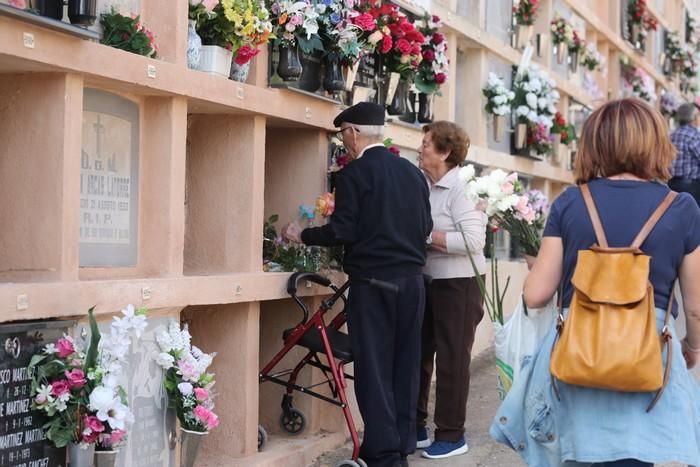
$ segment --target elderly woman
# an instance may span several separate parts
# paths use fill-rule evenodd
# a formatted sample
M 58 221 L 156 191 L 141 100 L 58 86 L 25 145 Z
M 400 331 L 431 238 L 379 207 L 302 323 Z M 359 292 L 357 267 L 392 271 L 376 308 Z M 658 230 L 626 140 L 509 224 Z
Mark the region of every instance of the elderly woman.
M 422 331 L 421 379 L 417 417 L 417 447 L 425 449 L 422 457 L 437 459 L 466 453 L 469 449 L 463 436 L 470 377 L 469 368 L 476 329 L 484 314 L 483 303 L 475 275 L 485 273 L 485 259 L 483 254 L 487 218 L 466 197 L 458 177 L 459 167 L 465 160 L 470 142 L 465 131 L 452 122 L 439 121 L 423 127 L 424 136 L 419 150 L 419 164 L 429 183 L 433 231 L 428 239 L 429 249 L 424 272 L 433 278 L 426 290 L 426 307 Z M 436 367 L 435 441 L 431 444 L 426 427 L 428 402 L 435 360 Z M 468 249 L 477 267 L 475 272 L 467 253 Z

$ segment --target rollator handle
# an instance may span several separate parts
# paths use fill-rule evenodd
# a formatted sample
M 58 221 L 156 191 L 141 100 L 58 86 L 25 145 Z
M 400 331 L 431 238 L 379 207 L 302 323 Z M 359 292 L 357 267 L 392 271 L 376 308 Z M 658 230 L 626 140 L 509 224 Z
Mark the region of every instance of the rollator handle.
M 395 284 L 384 281 L 379 280 L 372 278 L 366 280 L 370 286 L 379 288 L 386 291 L 394 293 L 399 293 L 399 287 Z
M 331 285 L 331 281 L 325 277 L 315 273 L 309 272 L 296 272 L 290 276 L 287 286 L 287 292 L 291 295 L 296 294 L 297 290 L 298 283 L 303 280 L 309 281 L 327 287 Z

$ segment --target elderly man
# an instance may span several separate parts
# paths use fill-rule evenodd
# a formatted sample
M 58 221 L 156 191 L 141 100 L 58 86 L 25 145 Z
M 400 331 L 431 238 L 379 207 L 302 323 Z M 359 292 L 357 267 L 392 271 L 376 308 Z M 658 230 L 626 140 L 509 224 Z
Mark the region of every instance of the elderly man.
M 700 206 L 700 133 L 697 128 L 700 124 L 700 113 L 696 104 L 686 103 L 679 106 L 676 119 L 680 126 L 671 134 L 671 139 L 677 151 L 677 156 L 671 168 L 672 177 L 667 184 L 674 191 L 690 193 Z
M 290 240 L 321 246 L 345 245 L 343 266 L 351 281 L 347 307 L 348 325 L 354 359 L 355 391 L 365 427 L 360 456 L 371 467 L 396 467 L 407 464 L 406 456 L 414 451 L 416 446 L 416 408 L 419 383 L 420 339 L 425 297 L 422 269 L 426 259 L 426 240 L 432 229 L 428 187 L 422 174 L 412 163 L 391 153 L 382 143 L 384 128 L 384 108 L 373 103 L 360 103 L 341 112 L 334 121 L 344 145 L 354 159 L 337 177 L 335 209 L 328 225 L 302 230 L 296 221 L 285 228 L 285 234 Z M 399 292 L 393 292 L 373 286 L 365 279 L 375 279 L 394 284 Z

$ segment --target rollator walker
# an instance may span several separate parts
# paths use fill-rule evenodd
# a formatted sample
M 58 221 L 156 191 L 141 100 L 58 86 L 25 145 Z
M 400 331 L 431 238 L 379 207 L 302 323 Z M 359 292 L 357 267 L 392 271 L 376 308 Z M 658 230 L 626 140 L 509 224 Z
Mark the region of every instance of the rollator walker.
M 283 347 L 259 373 L 259 383 L 269 381 L 286 387 L 286 394 L 282 397 L 280 424 L 284 431 L 290 434 L 300 434 L 306 426 L 306 418 L 302 412 L 293 406 L 293 392 L 298 391 L 337 406 L 342 409 L 353 443 L 352 458 L 340 462 L 336 467 L 366 467 L 366 463 L 359 457 L 360 442 L 346 395 L 346 380 L 354 380 L 353 376 L 345 372 L 345 366 L 353 361 L 350 339 L 348 335 L 340 330 L 347 320 L 345 308 L 347 301 L 345 294 L 350 286 L 349 280 L 339 287 L 335 286 L 329 279 L 315 273 L 303 272 L 292 274 L 288 280 L 287 291 L 303 312 L 303 318 L 296 326 L 283 332 Z M 331 289 L 334 294 L 323 300 L 316 312 L 309 319 L 309 311 L 305 304 L 297 295 L 298 283 L 309 281 Z M 271 373 L 273 369 L 288 352 L 296 346 L 305 347 L 309 351 L 294 368 Z M 307 365 L 320 369 L 326 379 L 318 383 L 305 387 L 297 384 L 298 373 Z M 389 291 L 398 292 L 398 287 L 393 284 L 373 279 L 353 279 L 353 282 L 361 282 Z M 330 311 L 338 300 L 343 300 L 343 309 L 326 325 L 324 319 L 325 314 Z M 258 450 L 262 449 L 268 437 L 263 427 L 258 427 Z M 329 387 L 332 398 L 315 391 L 315 387 L 325 384 Z M 322 362 L 318 355 L 325 355 L 327 364 Z

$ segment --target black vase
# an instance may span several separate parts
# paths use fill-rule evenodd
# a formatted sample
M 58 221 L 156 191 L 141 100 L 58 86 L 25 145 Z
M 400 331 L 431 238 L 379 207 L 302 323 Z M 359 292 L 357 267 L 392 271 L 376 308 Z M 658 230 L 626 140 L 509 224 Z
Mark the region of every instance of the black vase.
M 277 70 L 278 75 L 285 81 L 297 81 L 302 73 L 302 67 L 299 56 L 298 46 L 292 47 L 279 46 L 279 60 Z
M 317 91 L 321 86 L 321 64 L 322 52 L 318 51 L 315 51 L 311 54 L 303 52 L 301 54 L 302 73 L 298 81 L 298 87 L 304 91 L 313 92 Z
M 96 0 L 69 0 L 68 5 L 68 14 L 71 24 L 83 26 L 89 26 L 93 25 L 96 19 Z
M 63 0 L 33 0 L 31 4 L 32 8 L 38 12 L 42 16 L 53 18 L 58 20 L 62 20 L 63 16 Z
M 399 82 L 392 100 L 387 109 L 387 113 L 391 115 L 401 115 L 407 112 L 407 104 L 408 96 L 409 84 L 407 80 L 401 79 Z
M 412 124 L 416 123 L 417 113 L 417 96 L 415 92 L 408 91 L 406 101 L 406 111 L 399 116 L 399 120 Z
M 430 94 L 420 93 L 418 96 L 419 105 L 418 114 L 418 121 L 421 123 L 430 123 L 433 121 L 434 105 L 434 94 Z
M 329 52 L 324 58 L 324 62 L 325 72 L 323 82 L 323 86 L 325 90 L 331 93 L 343 91 L 345 87 L 345 81 L 342 73 L 342 69 L 340 61 L 340 56 L 334 52 Z

